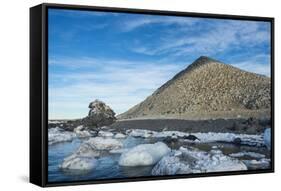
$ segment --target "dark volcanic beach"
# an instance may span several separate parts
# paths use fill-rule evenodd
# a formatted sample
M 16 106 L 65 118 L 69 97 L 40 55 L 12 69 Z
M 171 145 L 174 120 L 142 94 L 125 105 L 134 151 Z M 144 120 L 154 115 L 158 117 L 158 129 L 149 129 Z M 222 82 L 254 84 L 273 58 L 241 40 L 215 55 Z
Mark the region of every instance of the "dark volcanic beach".
M 193 133 L 200 132 L 211 132 L 232 133 L 236 133 L 255 134 L 262 133 L 266 127 L 270 127 L 271 123 L 271 119 L 256 119 L 251 118 L 247 119 L 222 119 L 200 120 L 192 120 L 170 119 L 143 119 L 127 120 L 123 120 L 117 121 L 109 127 L 117 131 L 124 131 L 128 129 L 144 129 L 156 131 L 164 131 L 162 130 L 171 131 L 177 131 Z

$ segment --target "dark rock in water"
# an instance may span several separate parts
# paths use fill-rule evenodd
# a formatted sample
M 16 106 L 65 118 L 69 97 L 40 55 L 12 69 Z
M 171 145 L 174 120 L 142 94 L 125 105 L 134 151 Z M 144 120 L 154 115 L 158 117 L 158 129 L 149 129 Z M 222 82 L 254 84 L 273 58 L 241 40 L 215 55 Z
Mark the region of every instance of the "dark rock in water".
M 110 125 L 115 122 L 116 118 L 115 117 L 115 112 L 107 105 L 104 102 L 97 100 L 94 101 L 89 104 L 89 106 L 90 110 L 88 116 L 82 119 L 82 123 L 87 126 L 92 127 L 99 127 L 103 126 Z
M 241 138 L 235 138 L 233 141 L 234 144 L 239 145 L 241 144 Z
M 167 137 L 162 141 L 168 144 L 173 144 L 179 141 L 178 140 L 178 139 L 172 136 L 169 136 Z
M 201 140 L 194 135 L 189 135 L 187 136 L 182 137 L 185 139 L 192 140 L 192 141 L 199 140 L 199 141 Z

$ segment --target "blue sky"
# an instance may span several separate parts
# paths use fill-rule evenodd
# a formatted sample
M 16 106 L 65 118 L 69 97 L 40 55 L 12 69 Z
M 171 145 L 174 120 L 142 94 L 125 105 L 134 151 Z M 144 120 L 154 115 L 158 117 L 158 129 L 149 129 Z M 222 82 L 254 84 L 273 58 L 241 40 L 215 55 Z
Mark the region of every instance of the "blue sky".
M 197 58 L 202 55 L 208 56 L 248 71 L 270 76 L 270 23 L 264 22 L 196 18 L 186 17 L 164 16 L 120 13 L 111 13 L 71 10 L 49 9 L 49 119 L 68 119 L 84 117 L 88 112 L 88 103 L 95 99 L 99 99 L 107 103 L 118 115 L 143 100 L 164 83 L 190 64 Z

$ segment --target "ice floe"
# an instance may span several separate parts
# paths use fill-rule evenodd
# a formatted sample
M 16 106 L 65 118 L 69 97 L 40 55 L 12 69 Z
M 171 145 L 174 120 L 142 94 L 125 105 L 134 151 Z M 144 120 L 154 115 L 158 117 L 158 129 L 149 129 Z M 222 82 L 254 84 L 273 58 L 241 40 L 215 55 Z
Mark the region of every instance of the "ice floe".
M 265 129 L 263 138 L 264 142 L 264 143 L 268 149 L 271 149 L 271 130 L 272 129 L 268 128 L 266 129 Z
M 79 125 L 81 126 L 77 126 L 75 129 L 74 127 L 74 131 L 73 129 L 74 133 L 76 133 L 77 136 L 81 138 L 88 137 L 92 136 L 94 133 L 88 130 L 82 125 Z
M 96 167 L 97 163 L 97 160 L 95 158 L 85 157 L 71 155 L 71 156 L 68 157 L 64 159 L 63 163 L 59 166 L 61 169 L 68 170 L 74 170 L 85 171 L 91 170 Z
M 176 156 L 164 156 L 154 167 L 152 170 L 151 174 L 154 175 L 170 175 L 181 174 L 185 174 L 192 173 L 192 169 L 190 167 L 188 163 L 185 163 L 181 161 L 180 162 L 180 158 Z
M 109 151 L 109 153 L 116 154 L 120 154 L 128 151 L 130 149 L 126 148 L 122 148 L 124 149 L 114 149 Z
M 114 136 L 114 137 L 119 139 L 124 138 L 127 136 L 121 133 L 116 133 Z
M 65 123 L 65 121 L 61 121 L 53 120 L 55 121 L 52 120 L 47 122 L 49 123 L 47 124 L 56 124 Z
M 262 134 L 258 135 L 243 134 L 225 133 L 216 133 L 212 132 L 206 133 L 191 133 L 193 134 L 176 131 L 166 131 L 158 132 L 149 130 L 139 129 L 132 129 L 134 130 L 129 130 L 125 133 L 129 135 L 130 136 L 137 137 L 150 138 L 148 137 L 159 138 L 163 138 L 168 137 L 175 138 L 179 138 L 185 141 L 194 142 L 224 142 L 228 142 L 232 143 L 239 138 L 241 144 L 253 146 L 260 146 L 264 145 L 264 142 Z M 191 136 L 197 138 L 193 140 L 187 138 Z
M 127 134 L 133 137 L 139 137 L 148 138 L 152 136 L 153 134 L 158 133 L 153 131 L 148 130 L 138 129 L 131 129 L 133 130 L 129 129 L 131 130 L 127 130 L 126 133 Z
M 233 153 L 229 154 L 229 156 L 234 157 L 239 157 L 237 158 L 241 157 L 245 157 L 246 156 L 254 158 L 265 158 L 265 155 L 263 154 L 258 153 L 254 152 L 249 152 L 243 151 L 245 152 L 241 152 Z
M 261 159 L 245 160 L 242 161 L 251 169 L 266 169 L 270 167 L 271 160 L 266 158 L 261 158 Z
M 81 144 L 77 150 L 71 155 L 72 158 L 79 157 L 92 157 L 92 158 L 101 156 L 100 155 L 101 151 L 108 150 L 114 150 L 119 149 L 122 147 L 122 143 L 121 141 L 110 138 L 95 137 L 87 140 L 82 143 Z
M 150 144 L 141 144 L 130 149 L 126 152 L 122 153 L 119 160 L 119 165 L 122 166 L 145 166 L 152 165 L 158 162 L 162 157 L 166 155 L 170 152 L 170 148 L 165 144 L 161 142 L 156 142 L 158 143 Z
M 60 166 L 60 168 L 64 169 L 75 170 L 88 170 L 93 169 L 96 165 L 96 161 L 98 157 L 99 157 L 102 151 L 107 150 L 116 150 L 121 148 L 122 146 L 122 142 L 118 140 L 110 138 L 96 137 L 92 138 L 88 140 L 83 142 L 77 150 L 71 155 L 65 158 Z
M 99 131 L 98 136 L 105 137 L 112 137 L 115 135 L 111 132 L 107 131 Z
M 58 127 L 54 128 L 49 128 L 48 131 L 48 144 L 51 145 L 57 143 L 69 141 L 72 141 L 76 136 L 76 134 L 72 132 L 68 131 L 66 131 Z
M 202 150 L 181 147 L 179 150 L 181 152 L 175 151 L 169 156 L 164 157 L 156 164 L 152 170 L 151 175 L 168 175 L 181 174 L 198 173 L 213 172 L 230 171 L 234 171 L 247 170 L 247 166 L 242 162 L 237 159 L 225 155 L 219 150 L 211 150 L 210 152 L 200 151 Z
M 223 154 L 222 151 L 218 150 L 212 150 L 209 152 L 201 151 L 197 149 L 189 149 L 182 147 L 180 149 L 183 153 L 184 156 L 188 158 L 195 159 L 192 168 L 193 168 L 197 171 L 204 172 L 213 172 L 228 171 L 232 171 L 247 170 L 247 168 L 245 164 L 235 158 L 229 157 Z
M 91 138 L 85 142 L 89 144 L 95 149 L 98 150 L 107 150 L 118 149 L 122 147 L 123 146 L 122 141 L 112 138 L 108 137 L 104 138 L 105 137 L 93 137 L 95 138 Z

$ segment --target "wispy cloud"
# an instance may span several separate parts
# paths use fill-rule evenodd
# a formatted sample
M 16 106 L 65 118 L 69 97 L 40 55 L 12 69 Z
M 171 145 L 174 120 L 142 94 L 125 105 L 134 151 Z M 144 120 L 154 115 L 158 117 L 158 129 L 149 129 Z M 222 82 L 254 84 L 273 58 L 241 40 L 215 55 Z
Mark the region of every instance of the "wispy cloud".
M 232 65 L 239 68 L 249 72 L 254 72 L 252 73 L 261 74 L 270 77 L 271 75 L 270 59 L 270 55 L 263 54 L 259 54 L 261 55 L 258 55 L 244 59 L 244 61 L 229 63 Z
M 52 16 L 56 16 L 68 18 L 75 19 L 87 18 L 100 17 L 116 15 L 117 14 L 112 12 L 95 11 L 79 10 L 79 13 L 77 10 L 73 10 L 61 9 L 58 11 L 59 10 L 54 8 L 54 9 L 50 8 L 48 14 Z
M 185 26 L 190 26 L 194 24 L 199 20 L 195 18 L 181 17 L 161 16 L 155 16 L 147 15 L 145 16 L 137 17 L 133 19 L 128 19 L 123 21 L 122 24 L 122 30 L 127 32 L 143 27 L 154 24 L 158 24 L 167 26 L 168 25 L 172 25 Z
M 115 112 L 119 113 L 123 112 L 144 99 L 154 91 L 161 85 L 171 78 L 176 73 L 183 69 L 183 64 L 178 65 L 174 64 L 173 65 L 165 63 L 138 62 L 127 60 L 101 60 L 101 63 L 107 63 L 106 67 L 100 68 L 95 70 L 95 63 L 99 63 L 97 59 L 93 59 L 92 66 L 89 57 L 84 64 L 75 63 L 81 68 L 78 69 L 87 69 L 83 72 L 76 73 L 75 70 L 68 73 L 49 73 L 49 80 L 52 81 L 61 82 L 59 84 L 55 83 L 50 83 L 49 92 L 50 118 L 73 118 L 82 117 L 81 114 L 86 115 L 88 111 L 87 107 L 88 103 L 94 99 L 101 99 L 111 106 Z M 73 64 L 69 65 L 70 58 L 64 61 L 62 60 L 59 62 L 51 61 L 53 67 L 59 65 L 73 69 Z M 66 115 L 65 109 L 69 109 L 70 112 Z M 88 67 L 92 67 L 91 71 Z M 72 60 L 74 64 L 75 59 Z
M 161 36 L 163 40 L 159 41 L 159 45 L 156 47 L 146 42 L 142 43 L 140 46 L 132 47 L 131 50 L 137 53 L 149 55 L 154 55 L 169 54 L 173 56 L 183 56 L 194 53 L 204 55 L 209 55 L 216 54 L 228 51 L 229 49 L 233 49 L 247 46 L 249 48 L 254 47 L 259 44 L 270 41 L 270 31 L 266 29 L 260 29 L 260 23 L 256 22 L 248 21 L 240 22 L 242 21 L 216 21 L 209 19 L 205 19 L 213 22 L 204 22 L 204 28 L 200 25 L 192 24 L 192 28 L 188 26 L 182 25 L 181 28 L 185 28 L 185 30 L 174 30 L 174 33 L 165 37 Z M 194 30 L 194 28 L 198 28 L 197 32 L 188 34 L 188 30 Z

